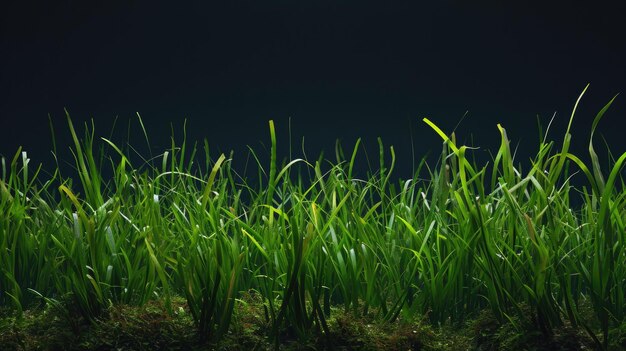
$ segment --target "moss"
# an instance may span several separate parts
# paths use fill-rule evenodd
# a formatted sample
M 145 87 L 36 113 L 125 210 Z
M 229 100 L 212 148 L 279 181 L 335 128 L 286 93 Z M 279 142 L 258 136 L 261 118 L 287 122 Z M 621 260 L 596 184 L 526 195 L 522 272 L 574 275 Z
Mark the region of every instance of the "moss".
M 78 336 L 68 324 L 65 318 L 58 309 L 48 306 L 26 310 L 22 317 L 9 316 L 5 315 L 0 321 L 0 350 L 64 350 L 71 349 L 78 337 Z
M 142 307 L 123 305 L 112 306 L 98 321 L 87 323 L 77 315 L 52 306 L 37 307 L 27 310 L 21 318 L 15 318 L 8 310 L 0 311 L 0 350 L 214 350 L 218 351 L 251 350 L 271 350 L 273 345 L 262 299 L 258 294 L 251 292 L 243 294 L 236 304 L 232 327 L 220 342 L 201 344 L 184 299 L 177 297 L 173 298 L 171 315 L 162 300 L 150 301 Z M 399 350 L 450 351 L 473 350 L 481 351 L 500 350 L 590 350 L 594 348 L 591 338 L 580 328 L 575 328 L 567 323 L 548 334 L 542 333 L 530 323 L 514 318 L 512 323 L 500 324 L 491 312 L 485 310 L 463 325 L 449 324 L 435 327 L 426 322 L 427 318 L 419 319 L 405 319 L 401 317 L 393 323 L 381 321 L 374 310 L 365 315 L 333 308 L 328 319 L 329 335 L 324 334 L 320 329 L 314 329 L 306 339 L 298 339 L 294 334 L 286 332 L 280 334 L 279 342 L 280 350 Z M 622 324 L 611 331 L 612 349 L 626 349 L 626 324 Z
M 593 341 L 582 328 L 575 328 L 566 322 L 561 326 L 555 328 L 549 333 L 544 333 L 535 325 L 517 317 L 511 317 L 512 323 L 500 324 L 490 311 L 484 311 L 468 324 L 468 336 L 473 334 L 471 349 L 483 351 L 500 350 L 532 350 L 537 351 L 560 350 L 589 350 L 594 348 Z
M 134 350 L 186 350 L 195 343 L 195 336 L 193 323 L 183 299 L 175 298 L 172 302 L 172 313 L 170 314 L 162 301 L 150 301 L 144 306 L 140 307 L 121 305 L 110 308 L 106 317 L 98 321 L 91 331 L 82 341 L 82 345 L 93 349 Z
M 611 348 L 617 350 L 626 350 L 626 322 L 625 322 L 614 328 L 609 332 L 611 343 Z

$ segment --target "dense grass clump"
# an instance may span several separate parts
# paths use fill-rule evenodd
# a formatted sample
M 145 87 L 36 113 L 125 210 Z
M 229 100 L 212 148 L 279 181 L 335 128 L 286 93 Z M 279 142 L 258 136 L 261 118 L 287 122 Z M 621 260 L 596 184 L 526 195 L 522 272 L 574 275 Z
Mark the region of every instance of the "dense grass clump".
M 49 179 L 41 179 L 40 168 L 32 169 L 27 153 L 19 149 L 13 158 L 2 158 L 0 184 L 0 305 L 21 319 L 24 310 L 43 303 L 66 317 L 76 334 L 81 332 L 77 320 L 93 324 L 114 313 L 118 306 L 145 306 L 156 299 L 172 316 L 178 312 L 181 296 L 200 342 L 218 342 L 226 337 L 233 321 L 241 324 L 237 310 L 251 302 L 241 296 L 255 296 L 265 335 L 277 346 L 285 337 L 306 341 L 315 335 L 337 336 L 338 313 L 389 323 L 401 320 L 417 320 L 434 326 L 459 325 L 488 311 L 497 325 L 509 325 L 521 331 L 530 328 L 547 337 L 564 328 L 584 329 L 598 349 L 609 349 L 611 336 L 623 325 L 626 308 L 626 255 L 625 248 L 626 193 L 621 173 L 626 153 L 613 161 L 610 168 L 603 170 L 593 147 L 593 132 L 612 100 L 595 117 L 589 143 L 590 165 L 569 151 L 573 113 L 561 144 L 543 138 L 528 170 L 515 165 L 505 129 L 498 125 L 502 142 L 490 164 L 480 165 L 467 159 L 470 151 L 427 119 L 423 119 L 445 141 L 438 164 L 431 168 L 423 161 L 412 179 L 396 181 L 391 177 L 396 160 L 393 147 L 386 149 L 379 139 L 379 167 L 362 180 L 353 176 L 359 140 L 347 158 L 338 148 L 335 161 L 295 159 L 279 162 L 273 121 L 269 122 L 271 143 L 268 166 L 251 150 L 258 166 L 259 184 L 253 186 L 230 167 L 232 159 L 222 154 L 212 159 L 207 144 L 202 151 L 173 141 L 169 149 L 139 167 L 126 150 L 108 139 L 96 140 L 93 125 L 80 139 L 68 117 L 77 177 L 64 177 L 58 168 Z M 574 171 L 583 174 L 586 185 L 575 188 L 569 183 Z M 581 206 L 573 209 L 571 197 L 580 197 Z M 196 155 L 204 150 L 204 165 Z

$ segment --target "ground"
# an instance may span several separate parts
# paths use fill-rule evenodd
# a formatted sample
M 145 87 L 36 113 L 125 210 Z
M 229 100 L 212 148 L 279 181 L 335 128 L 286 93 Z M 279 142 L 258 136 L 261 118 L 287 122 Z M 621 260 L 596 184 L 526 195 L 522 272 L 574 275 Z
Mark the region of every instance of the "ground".
M 200 342 L 183 298 L 173 298 L 170 312 L 163 301 L 151 301 L 143 307 L 118 305 L 110 307 L 107 312 L 95 321 L 88 323 L 70 312 L 61 305 L 53 306 L 39 306 L 28 309 L 20 319 L 7 310 L 0 312 L 0 350 L 241 350 L 270 350 L 275 348 L 276 342 L 267 335 L 272 333 L 265 320 L 262 302 L 247 293 L 237 304 L 233 324 L 226 336 L 218 343 Z M 400 318 L 392 323 L 384 322 L 376 319 L 373 312 L 368 315 L 359 315 L 334 308 L 328 321 L 329 334 L 325 335 L 321 330 L 312 330 L 310 335 L 298 337 L 287 328 L 279 333 L 277 343 L 280 350 L 478 350 L 594 350 L 594 342 L 582 328 L 575 328 L 567 324 L 547 334 L 528 326 L 498 323 L 490 312 L 485 311 L 462 324 L 433 326 L 424 318 L 420 320 L 404 320 Z M 611 349 L 626 349 L 626 325 L 613 330 Z

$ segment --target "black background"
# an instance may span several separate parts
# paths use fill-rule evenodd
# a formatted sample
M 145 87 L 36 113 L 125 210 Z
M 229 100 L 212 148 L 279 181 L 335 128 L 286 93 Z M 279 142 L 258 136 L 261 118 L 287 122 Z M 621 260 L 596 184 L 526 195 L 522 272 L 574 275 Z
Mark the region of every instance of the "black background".
M 449 133 L 467 112 L 456 132 L 460 140 L 483 147 L 474 153 L 485 155 L 499 144 L 496 124 L 501 122 L 520 149 L 518 160 L 525 161 L 538 147 L 537 115 L 545 126 L 556 111 L 551 137 L 561 140 L 574 102 L 587 83 L 592 84 L 583 99 L 572 130 L 575 151 L 584 154 L 593 117 L 602 106 L 626 87 L 625 62 L 626 5 L 623 1 L 554 2 L 436 1 L 186 1 L 162 3 L 151 1 L 62 1 L 2 3 L 0 10 L 0 154 L 10 158 L 22 144 L 36 163 L 50 161 L 51 142 L 48 113 L 53 121 L 60 146 L 69 147 L 64 107 L 77 124 L 94 118 L 97 136 L 108 136 L 117 115 L 118 142 L 125 142 L 124 131 L 129 120 L 133 122 L 131 144 L 143 144 L 134 113 L 141 113 L 155 151 L 168 147 L 172 124 L 178 136 L 187 118 L 189 140 L 208 139 L 213 152 L 235 150 L 235 159 L 246 159 L 246 144 L 264 153 L 261 143 L 268 144 L 268 119 L 275 119 L 282 156 L 288 156 L 289 127 L 292 135 L 293 157 L 300 156 L 301 139 L 304 135 L 307 155 L 314 159 L 321 151 L 332 152 L 336 138 L 350 151 L 357 137 L 362 137 L 371 155 L 376 155 L 376 137 L 395 147 L 399 162 L 398 176 L 408 177 L 414 160 L 441 149 L 441 140 L 420 120 L 427 116 Z M 624 152 L 624 96 L 619 96 L 599 128 L 615 153 Z

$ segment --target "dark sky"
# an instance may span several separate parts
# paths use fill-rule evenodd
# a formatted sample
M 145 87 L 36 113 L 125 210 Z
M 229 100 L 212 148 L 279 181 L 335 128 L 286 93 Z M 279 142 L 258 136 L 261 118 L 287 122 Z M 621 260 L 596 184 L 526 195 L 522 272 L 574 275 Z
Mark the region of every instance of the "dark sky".
M 420 120 L 426 116 L 450 132 L 468 110 L 456 133 L 468 142 L 471 135 L 484 147 L 498 145 L 496 122 L 502 124 L 528 155 L 537 149 L 537 114 L 545 124 L 557 112 L 553 135 L 560 140 L 575 100 L 587 83 L 592 83 L 574 123 L 574 143 L 584 152 L 593 115 L 612 97 L 626 88 L 625 63 L 626 1 L 559 2 L 449 1 L 203 1 L 169 2 L 159 5 L 157 1 L 27 1 L 3 2 L 0 8 L 0 154 L 8 156 L 22 144 L 39 163 L 49 158 L 51 143 L 48 119 L 50 113 L 60 139 L 67 137 L 63 108 L 67 108 L 75 122 L 95 119 L 97 136 L 107 136 L 116 115 L 123 126 L 139 111 L 157 150 L 168 145 L 171 122 L 178 131 L 187 117 L 190 139 L 207 138 L 215 150 L 236 150 L 236 157 L 245 158 L 245 144 L 257 148 L 268 139 L 267 121 L 274 118 L 283 147 L 288 141 L 289 118 L 295 146 L 304 135 L 309 155 L 315 157 L 322 148 L 330 151 L 338 137 L 349 150 L 357 137 L 363 137 L 374 156 L 377 135 L 396 147 L 402 177 L 409 168 L 412 131 L 417 155 L 440 150 L 440 140 Z M 608 138 L 614 153 L 626 152 L 622 138 L 626 108 L 623 95 L 619 97 L 599 129 Z M 142 143 L 138 136 L 131 143 Z

